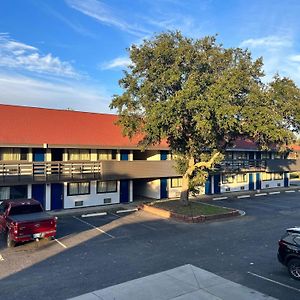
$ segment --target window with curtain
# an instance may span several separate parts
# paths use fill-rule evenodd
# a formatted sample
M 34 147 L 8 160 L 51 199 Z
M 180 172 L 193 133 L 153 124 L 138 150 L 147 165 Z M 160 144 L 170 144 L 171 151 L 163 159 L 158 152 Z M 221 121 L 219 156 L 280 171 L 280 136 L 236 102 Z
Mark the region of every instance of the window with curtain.
M 264 181 L 268 181 L 272 180 L 272 173 L 262 173 L 262 180 Z
M 106 193 L 117 192 L 117 181 L 98 181 L 97 184 L 97 193 Z
M 115 160 L 116 158 L 117 151 L 115 150 L 98 150 L 97 153 L 97 160 Z
M 171 178 L 171 187 L 174 188 L 181 187 L 182 185 L 182 178 Z
M 20 160 L 21 158 L 21 152 L 19 148 L 3 148 L 1 149 L 0 150 L 0 160 Z
M 91 194 L 90 193 L 90 183 L 88 182 L 70 182 L 72 183 L 68 183 L 68 196 L 79 195 Z
M 235 179 L 235 175 L 229 174 L 226 174 L 222 175 L 222 183 L 227 184 L 234 183 Z
M 274 180 L 282 180 L 283 178 L 283 173 L 274 173 Z
M 73 161 L 76 160 L 90 160 L 90 150 L 88 149 L 69 149 L 68 152 L 68 159 Z
M 238 174 L 236 177 L 237 183 L 242 183 L 247 182 L 247 175 L 245 174 Z

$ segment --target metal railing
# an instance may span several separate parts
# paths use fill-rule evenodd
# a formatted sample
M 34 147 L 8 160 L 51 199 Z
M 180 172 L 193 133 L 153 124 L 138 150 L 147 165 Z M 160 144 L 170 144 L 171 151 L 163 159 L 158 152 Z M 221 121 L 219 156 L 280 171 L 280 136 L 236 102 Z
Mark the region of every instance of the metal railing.
M 58 162 L 0 162 L 0 183 L 5 184 L 3 183 L 24 182 L 24 181 L 31 182 L 42 182 L 65 181 L 87 179 L 97 179 L 101 177 L 101 162 L 97 161 L 78 161 L 70 162 L 72 161 L 64 162 Z
M 241 160 L 233 159 L 229 160 L 227 159 L 223 161 L 220 164 L 216 165 L 216 169 L 220 171 L 226 172 L 241 171 L 245 171 L 243 172 L 250 171 L 265 171 L 266 169 L 266 160 Z

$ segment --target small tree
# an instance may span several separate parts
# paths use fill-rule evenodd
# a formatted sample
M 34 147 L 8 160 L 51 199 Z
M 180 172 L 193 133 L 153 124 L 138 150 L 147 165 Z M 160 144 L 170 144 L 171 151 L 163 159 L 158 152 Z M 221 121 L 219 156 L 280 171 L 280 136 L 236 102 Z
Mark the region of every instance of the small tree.
M 201 39 L 192 39 L 185 37 L 179 32 L 168 32 L 160 34 L 149 40 L 145 40 L 140 46 L 132 45 L 129 50 L 132 63 L 119 83 L 124 90 L 123 95 L 115 95 L 110 106 L 117 109 L 119 116 L 118 122 L 123 128 L 123 133 L 131 137 L 140 133 L 143 138 L 139 141 L 142 148 L 159 143 L 166 138 L 172 152 L 176 155 L 178 168 L 181 172 L 183 180 L 181 195 L 181 201 L 187 205 L 189 190 L 197 184 L 204 184 L 209 171 L 223 158 L 222 152 L 238 138 L 248 138 L 266 150 L 271 144 L 286 145 L 294 138 L 292 131 L 299 130 L 300 91 L 291 80 L 277 76 L 270 85 L 262 84 L 262 59 L 252 60 L 250 52 L 237 48 L 225 48 L 216 42 L 216 38 L 212 36 Z

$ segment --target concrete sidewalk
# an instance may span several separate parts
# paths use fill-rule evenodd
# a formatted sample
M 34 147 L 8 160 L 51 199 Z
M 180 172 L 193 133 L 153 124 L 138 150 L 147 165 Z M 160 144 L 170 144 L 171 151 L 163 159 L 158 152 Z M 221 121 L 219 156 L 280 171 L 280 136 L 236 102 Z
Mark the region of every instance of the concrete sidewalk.
M 188 264 L 180 267 L 134 280 L 89 293 L 71 299 L 74 300 L 173 300 L 233 300 L 237 299 L 250 300 L 270 300 L 275 298 L 268 296 L 254 290 L 228 280 L 192 265 Z

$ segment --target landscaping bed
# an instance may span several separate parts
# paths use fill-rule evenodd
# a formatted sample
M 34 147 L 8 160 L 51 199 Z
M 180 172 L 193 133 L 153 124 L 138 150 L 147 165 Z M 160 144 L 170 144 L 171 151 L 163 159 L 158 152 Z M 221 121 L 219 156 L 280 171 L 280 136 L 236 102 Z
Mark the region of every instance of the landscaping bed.
M 171 218 L 187 222 L 202 222 L 208 220 L 214 220 L 216 219 L 230 217 L 239 215 L 239 210 L 230 209 L 213 205 L 190 201 L 188 206 L 183 206 L 179 200 L 166 200 L 164 201 L 157 201 L 150 203 L 141 205 L 140 208 L 148 212 L 167 218 Z

